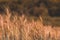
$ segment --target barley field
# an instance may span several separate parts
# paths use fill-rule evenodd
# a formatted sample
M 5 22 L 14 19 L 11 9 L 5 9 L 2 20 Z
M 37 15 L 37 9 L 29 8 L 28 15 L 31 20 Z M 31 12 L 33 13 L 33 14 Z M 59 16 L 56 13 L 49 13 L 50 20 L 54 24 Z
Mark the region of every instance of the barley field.
M 9 4 L 9 1 L 8 4 L 6 3 L 6 6 L 5 3 L 3 3 L 2 4 L 0 3 L 0 40 L 60 40 L 60 26 L 54 26 L 54 25 L 44 25 L 44 20 L 43 20 L 43 17 L 46 15 L 48 15 L 44 13 L 48 13 L 48 11 L 47 9 L 43 3 L 41 3 L 42 5 L 40 5 L 39 3 L 35 4 L 33 2 L 31 2 L 32 0 L 31 1 L 28 1 L 28 0 L 23 1 L 22 5 L 21 4 L 15 4 L 13 3 L 13 4 L 10 2 L 11 4 Z M 38 0 L 34 0 L 35 3 L 38 2 Z M 33 8 L 34 8 L 34 13 L 32 12 L 33 11 Z M 33 3 L 31 6 L 30 3 Z M 5 11 L 4 11 L 1 8 L 3 8 Z M 57 2 L 53 0 L 54 2 Z M 19 6 L 16 8 L 16 6 Z M 32 6 L 34 4 L 34 6 Z M 9 8 L 9 7 L 11 7 Z M 32 7 L 34 7 L 32 8 Z M 46 22 L 47 23 L 47 21 Z M 2 0 L 1 0 L 2 1 Z M 52 1 L 52 0 L 51 0 Z M 8 6 L 7 6 L 8 5 Z M 40 5 L 40 6 L 39 6 Z M 31 7 L 32 6 L 32 7 Z M 35 7 L 34 6 L 35 6 Z M 4 8 L 3 8 L 4 7 Z M 13 8 L 12 8 L 13 7 Z M 15 8 L 14 8 L 15 7 Z M 29 14 L 30 13 L 30 14 Z
M 17 14 L 12 17 L 11 16 L 11 15 L 8 10 L 7 8 L 6 10 L 7 14 L 5 15 L 1 15 L 0 13 L 0 40 L 60 40 L 60 27 L 53 27 L 53 29 L 51 25 L 44 26 L 43 23 L 42 18 L 40 16 L 39 19 L 35 21 L 33 18 L 29 19 L 23 14 L 22 16 L 18 16 Z

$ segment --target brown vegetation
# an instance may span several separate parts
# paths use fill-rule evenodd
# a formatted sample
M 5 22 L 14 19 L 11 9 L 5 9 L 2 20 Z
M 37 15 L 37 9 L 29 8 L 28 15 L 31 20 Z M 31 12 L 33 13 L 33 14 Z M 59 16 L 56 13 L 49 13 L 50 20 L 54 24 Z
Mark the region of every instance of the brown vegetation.
M 58 26 L 55 26 L 55 23 L 56 23 L 56 25 L 58 25 L 59 24 L 60 25 L 59 21 L 60 22 L 59 17 L 58 18 L 56 17 L 56 18 L 53 18 L 49 16 L 49 14 L 48 13 L 51 13 L 51 11 L 53 11 L 52 13 L 53 13 L 58 10 L 57 9 L 59 9 L 59 6 L 58 6 L 59 4 L 57 5 L 57 3 L 56 4 L 50 1 L 47 1 L 47 0 L 45 1 L 45 0 L 41 0 L 39 1 L 39 0 L 32 1 L 32 0 L 22 0 L 22 2 L 21 3 L 19 3 L 15 1 L 12 2 L 11 0 L 10 2 L 0 2 L 0 40 L 60 40 L 60 26 L 58 27 Z M 56 23 L 56 21 L 58 22 Z M 45 23 L 46 25 L 44 25 Z M 49 23 L 50 25 L 48 25 Z M 48 2 L 48 4 L 47 3 Z M 51 22 L 53 22 L 51 23 Z M 53 1 L 54 1 L 54 0 Z M 47 2 L 46 1 L 47 1 Z M 56 2 L 56 1 L 55 2 Z M 54 4 L 55 4 L 55 5 Z M 53 6 L 52 5 L 53 5 Z M 57 6 L 56 5 L 57 5 Z M 55 7 L 55 8 L 54 8 Z M 50 11 L 51 10 L 51 11 Z M 49 11 L 50 11 L 50 12 Z M 59 12 L 59 11 L 58 12 Z M 57 19 L 57 20 L 56 19 Z M 54 24 L 54 25 L 53 25 Z
M 32 19 L 30 19 L 30 21 L 28 19 L 24 14 L 22 16 L 19 16 L 17 14 L 12 17 L 11 17 L 11 14 L 10 14 L 8 9 L 6 9 L 7 15 L 4 15 L 4 16 L 0 15 L 0 40 L 60 40 L 60 27 L 58 28 L 58 27 L 54 27 L 53 29 L 51 25 L 47 25 L 47 26 L 45 26 L 43 25 L 43 21 L 42 18 L 40 16 L 38 20 L 34 21 L 33 17 Z M 12 19 L 11 19 L 12 18 Z

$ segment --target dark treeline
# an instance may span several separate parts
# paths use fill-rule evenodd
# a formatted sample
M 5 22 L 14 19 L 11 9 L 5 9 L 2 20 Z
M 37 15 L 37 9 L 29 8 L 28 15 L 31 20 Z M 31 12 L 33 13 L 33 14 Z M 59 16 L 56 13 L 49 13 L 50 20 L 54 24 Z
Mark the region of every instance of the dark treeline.
M 21 9 L 23 12 L 23 13 L 27 15 L 39 17 L 42 13 L 41 14 L 41 9 L 40 9 L 42 5 L 40 4 L 43 3 L 43 5 L 46 9 L 47 7 L 48 13 L 48 15 L 53 16 L 51 17 L 60 16 L 60 7 L 59 3 L 60 5 L 59 1 L 58 3 L 51 2 L 47 0 L 29 0 L 31 1 L 25 0 L 17 0 L 19 1 L 15 1 L 5 2 L 7 1 L 0 2 L 0 14 L 1 14 L 6 11 L 3 11 L 6 9 L 4 8 L 8 6 L 11 13 L 12 12 L 18 12 L 19 15 L 23 14 L 21 13 Z M 20 8 L 22 7 L 22 9 Z M 43 10 L 44 10 L 44 9 L 43 8 Z

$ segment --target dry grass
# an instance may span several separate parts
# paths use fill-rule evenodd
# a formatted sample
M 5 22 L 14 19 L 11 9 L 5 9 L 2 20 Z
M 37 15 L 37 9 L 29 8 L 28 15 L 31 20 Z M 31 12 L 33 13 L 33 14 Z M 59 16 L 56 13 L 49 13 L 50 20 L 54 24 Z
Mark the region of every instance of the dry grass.
M 57 26 L 57 28 L 51 28 L 53 27 L 49 25 L 45 26 L 44 26 L 42 22 L 43 22 L 41 17 L 40 16 L 40 20 L 33 21 L 35 20 L 33 19 L 32 18 L 30 22 L 27 18 L 26 16 L 25 18 L 25 15 L 20 16 L 16 15 L 15 14 L 12 18 L 11 15 L 11 13 L 9 13 L 8 8 L 6 12 L 7 12 L 7 15 L 2 16 L 1 14 L 0 17 L 0 40 L 60 40 L 60 30 Z

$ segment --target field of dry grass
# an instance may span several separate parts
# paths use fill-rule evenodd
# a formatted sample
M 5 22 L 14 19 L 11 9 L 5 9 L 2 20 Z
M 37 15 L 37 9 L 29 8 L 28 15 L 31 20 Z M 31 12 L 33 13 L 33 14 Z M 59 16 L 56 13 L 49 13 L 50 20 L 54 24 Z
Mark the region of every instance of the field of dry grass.
M 22 16 L 18 16 L 17 14 L 13 16 L 11 16 L 11 14 L 7 8 L 6 13 L 7 11 L 7 15 L 0 15 L 0 40 L 60 40 L 60 27 L 53 27 L 53 29 L 51 25 L 44 26 L 43 23 L 43 21 L 41 17 L 37 20 L 35 22 L 33 18 L 29 19 L 31 18 L 27 18 L 24 14 Z

